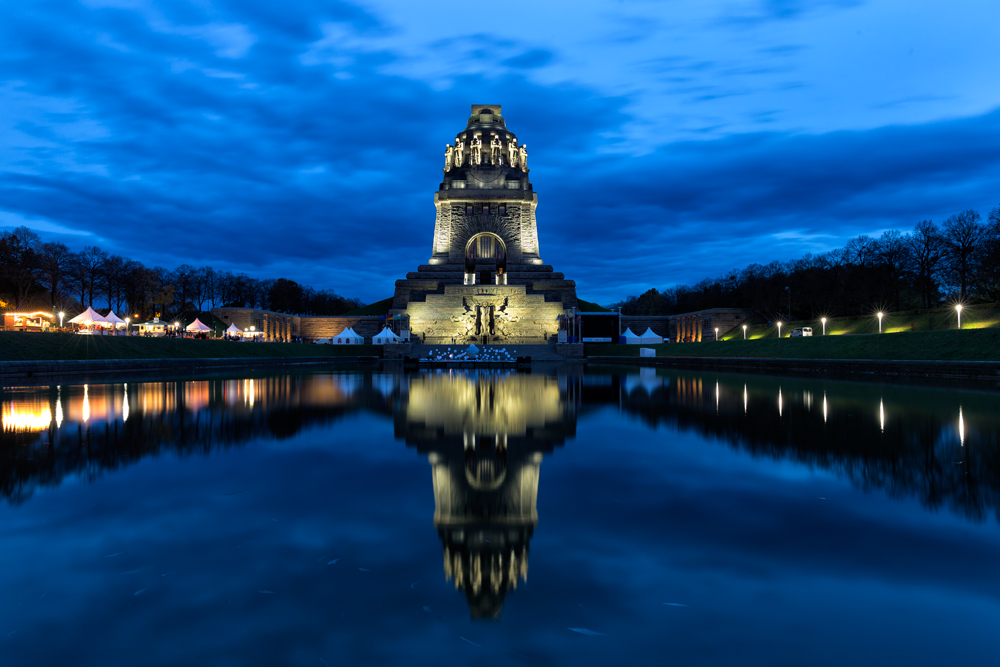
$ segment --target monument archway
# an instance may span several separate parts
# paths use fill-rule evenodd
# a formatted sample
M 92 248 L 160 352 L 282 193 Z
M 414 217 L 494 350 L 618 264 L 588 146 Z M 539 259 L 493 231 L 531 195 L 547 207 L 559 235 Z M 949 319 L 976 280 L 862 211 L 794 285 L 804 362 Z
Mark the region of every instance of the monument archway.
M 465 261 L 466 273 L 474 273 L 478 265 L 490 266 L 489 273 L 505 273 L 507 257 L 506 244 L 498 235 L 490 232 L 481 232 L 472 236 L 467 243 L 465 251 Z M 480 280 L 481 284 L 488 282 Z

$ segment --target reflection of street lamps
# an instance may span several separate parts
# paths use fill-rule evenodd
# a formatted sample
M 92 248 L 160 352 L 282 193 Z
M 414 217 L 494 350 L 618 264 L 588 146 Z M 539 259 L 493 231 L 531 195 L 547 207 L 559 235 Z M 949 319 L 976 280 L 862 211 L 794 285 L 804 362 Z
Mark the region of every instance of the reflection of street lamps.
M 823 317 L 822 319 L 821 317 L 822 328 L 822 332 L 824 336 L 826 335 L 825 330 L 825 326 L 827 321 L 827 317 Z
M 746 340 L 747 329 L 747 325 L 742 325 L 744 340 Z
M 64 328 L 63 327 L 63 322 L 64 312 L 59 312 L 60 324 L 60 329 Z
M 961 316 L 962 308 L 963 308 L 962 304 L 956 304 L 956 309 L 958 317 L 958 329 L 961 329 Z
M 879 324 L 879 332 L 881 335 L 882 331 L 882 323 L 883 313 L 878 311 L 877 315 Z
M 780 321 L 779 320 L 776 324 L 777 326 L 778 336 L 779 340 L 781 336 L 780 335 L 781 327 L 783 323 Z

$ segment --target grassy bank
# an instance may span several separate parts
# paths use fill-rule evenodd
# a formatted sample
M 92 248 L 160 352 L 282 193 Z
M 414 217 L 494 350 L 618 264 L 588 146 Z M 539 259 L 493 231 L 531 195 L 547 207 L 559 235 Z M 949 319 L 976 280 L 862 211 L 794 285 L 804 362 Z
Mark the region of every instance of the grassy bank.
M 639 356 L 639 347 L 653 347 L 658 356 L 742 357 L 773 358 L 834 359 L 1000 361 L 1000 328 L 969 330 L 923 331 L 888 334 L 825 336 L 816 336 L 809 338 L 768 338 L 744 341 L 740 339 L 698 343 L 649 345 L 627 345 L 585 344 L 586 356 Z
M 346 346 L 281 343 L 240 343 L 229 341 L 111 336 L 89 336 L 59 333 L 0 332 L 0 361 L 22 361 L 140 359 L 235 358 L 381 356 L 381 346 L 357 345 Z
M 957 325 L 957 313 L 953 307 L 926 310 L 894 312 L 888 310 L 884 313 L 882 325 L 883 333 L 923 332 L 954 330 Z M 873 313 L 863 317 L 846 317 L 828 318 L 826 325 L 826 333 L 831 336 L 851 334 L 877 334 L 879 327 L 877 316 Z M 965 306 L 962 312 L 962 329 L 967 330 L 1000 327 L 1000 304 L 991 303 Z M 819 319 L 786 322 L 781 327 L 781 337 L 788 337 L 795 327 L 812 327 L 816 337 L 822 333 L 823 327 Z M 754 325 L 747 328 L 747 339 L 777 338 L 777 327 L 764 325 Z M 740 326 L 720 335 L 723 341 L 742 339 L 743 333 Z

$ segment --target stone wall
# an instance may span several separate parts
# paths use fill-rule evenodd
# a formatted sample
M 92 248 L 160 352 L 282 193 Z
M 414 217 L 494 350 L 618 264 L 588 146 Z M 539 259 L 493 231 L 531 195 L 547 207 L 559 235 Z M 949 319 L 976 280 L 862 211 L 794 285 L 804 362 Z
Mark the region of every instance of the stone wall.
M 673 342 L 694 342 L 711 341 L 716 339 L 715 329 L 717 328 L 720 337 L 734 327 L 738 326 L 749 318 L 752 313 L 750 309 L 726 309 L 719 308 L 667 316 L 622 316 L 622 330 L 629 329 L 637 335 L 643 334 L 650 327 L 657 335 L 668 338 Z
M 277 341 L 288 340 L 293 337 L 300 337 L 306 342 L 312 342 L 320 338 L 332 338 L 351 327 L 369 343 L 371 338 L 380 332 L 385 325 L 385 318 L 380 316 L 301 316 L 247 308 L 215 308 L 210 312 L 227 324 L 234 324 L 245 332 L 250 332 L 252 326 L 254 331 L 262 333 L 262 338 L 268 341 Z
M 302 317 L 300 323 L 303 338 L 310 342 L 320 338 L 333 338 L 351 326 L 357 334 L 364 337 L 366 343 L 371 343 L 371 339 L 382 330 L 385 325 L 385 319 L 380 316 L 341 316 L 333 317 L 318 316 L 314 317 Z

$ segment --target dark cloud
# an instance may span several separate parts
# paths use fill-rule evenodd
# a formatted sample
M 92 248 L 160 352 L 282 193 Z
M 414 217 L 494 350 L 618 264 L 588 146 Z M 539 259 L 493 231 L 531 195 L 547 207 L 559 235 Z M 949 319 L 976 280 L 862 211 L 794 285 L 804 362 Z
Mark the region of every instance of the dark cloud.
M 509 67 L 520 69 L 529 69 L 542 67 L 550 63 L 553 58 L 553 54 L 549 51 L 541 49 L 534 49 L 505 60 L 503 64 Z
M 263 277 L 279 275 L 373 301 L 391 293 L 394 280 L 428 258 L 444 144 L 463 128 L 471 102 L 502 102 L 511 129 L 529 146 L 543 257 L 578 283 L 583 297 L 610 302 L 651 286 L 695 281 L 753 261 L 766 262 L 838 245 L 847 237 L 996 203 L 998 114 L 918 126 L 812 135 L 773 132 L 667 144 L 652 137 L 648 154 L 615 154 L 634 119 L 627 96 L 612 97 L 580 85 L 541 85 L 526 74 L 552 61 L 554 53 L 479 34 L 439 43 L 473 70 L 433 83 L 397 73 L 405 58 L 379 45 L 393 30 L 349 3 L 218 3 L 213 10 L 173 3 L 146 13 L 58 4 L 6 5 L 0 16 L 0 36 L 5 42 L 0 78 L 22 112 L 11 117 L 2 162 L 0 211 L 91 235 L 65 237 L 74 248 L 88 242 L 153 265 L 208 264 Z M 699 71 L 720 66 L 698 58 L 676 57 L 647 61 L 651 76 L 676 77 L 691 99 L 731 96 L 742 92 L 699 83 Z M 704 135 L 716 136 L 731 120 L 704 116 Z M 793 3 L 773 13 L 804 11 L 813 4 Z M 766 63 L 733 73 L 772 72 Z M 774 117 L 780 111 L 763 107 L 754 118 Z M 765 57 L 785 57 L 788 47 Z

